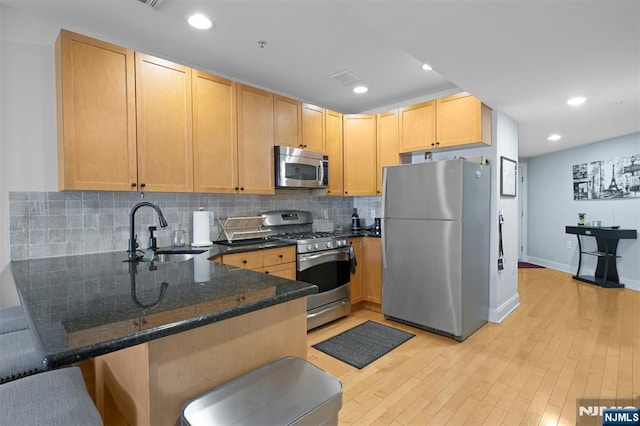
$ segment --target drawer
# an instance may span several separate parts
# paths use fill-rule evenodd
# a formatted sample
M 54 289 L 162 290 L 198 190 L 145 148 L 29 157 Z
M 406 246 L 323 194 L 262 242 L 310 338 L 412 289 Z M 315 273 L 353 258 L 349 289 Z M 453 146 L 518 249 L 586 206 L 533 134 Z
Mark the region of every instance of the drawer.
M 293 262 L 283 264 L 267 266 L 262 268 L 262 272 L 268 274 L 279 277 L 294 280 L 296 279 L 296 264 L 297 263 Z
M 296 261 L 296 254 L 294 246 L 287 246 L 289 247 L 284 247 L 265 250 L 263 252 L 263 262 L 262 266 L 266 267 L 270 266 L 294 262 Z
M 224 255 L 222 261 L 224 264 L 238 267 L 248 269 L 260 269 L 263 265 L 263 256 L 261 251 L 253 251 L 249 252 L 239 253 L 234 254 Z

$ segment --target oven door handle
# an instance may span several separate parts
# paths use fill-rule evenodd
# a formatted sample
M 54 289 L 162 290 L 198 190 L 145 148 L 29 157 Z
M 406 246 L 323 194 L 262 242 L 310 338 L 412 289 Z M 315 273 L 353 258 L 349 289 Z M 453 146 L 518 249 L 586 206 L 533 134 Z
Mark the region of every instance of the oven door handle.
M 330 250 L 319 253 L 309 254 L 305 254 L 299 255 L 298 259 L 299 265 L 299 271 L 303 271 L 317 265 L 334 261 L 349 261 L 349 248 L 344 248 L 337 250 Z

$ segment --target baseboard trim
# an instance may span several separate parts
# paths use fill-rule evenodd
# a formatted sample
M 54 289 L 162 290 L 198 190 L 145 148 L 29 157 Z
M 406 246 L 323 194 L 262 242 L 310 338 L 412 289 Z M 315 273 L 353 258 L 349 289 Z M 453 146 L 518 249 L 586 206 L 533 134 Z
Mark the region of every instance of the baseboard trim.
M 531 256 L 528 256 L 526 261 L 532 263 L 539 265 L 544 266 L 548 268 L 571 274 L 575 274 L 577 266 L 558 263 L 544 259 Z M 640 280 L 634 279 L 628 277 L 620 276 L 620 282 L 624 284 L 626 288 L 636 291 L 640 291 Z
M 520 294 L 516 293 L 509 299 L 496 309 L 489 309 L 489 321 L 495 323 L 500 323 L 509 315 L 519 306 L 519 295 Z

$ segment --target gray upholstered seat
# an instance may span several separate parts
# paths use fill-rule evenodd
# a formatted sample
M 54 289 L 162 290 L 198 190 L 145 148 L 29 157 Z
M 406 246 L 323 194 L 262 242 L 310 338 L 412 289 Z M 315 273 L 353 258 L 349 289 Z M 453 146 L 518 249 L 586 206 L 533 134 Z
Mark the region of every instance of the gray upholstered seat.
M 35 373 L 41 370 L 43 357 L 40 350 L 35 344 L 30 330 L 27 329 L 3 334 L 0 334 L 0 383 L 6 382 L 18 378 Z
M 102 420 L 86 389 L 80 370 L 77 366 L 40 373 L 0 385 L 0 425 L 13 425 L 82 426 L 103 425 Z
M 25 316 L 24 311 L 22 306 L 14 306 L 12 307 L 0 308 L 0 335 L 10 332 L 16 331 L 23 330 L 28 328 L 28 324 Z

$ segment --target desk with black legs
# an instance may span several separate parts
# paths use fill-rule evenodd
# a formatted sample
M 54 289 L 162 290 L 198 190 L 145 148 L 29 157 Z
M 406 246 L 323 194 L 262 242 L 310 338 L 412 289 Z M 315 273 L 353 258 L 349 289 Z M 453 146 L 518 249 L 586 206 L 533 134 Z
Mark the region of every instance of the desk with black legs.
M 616 253 L 619 239 L 637 239 L 637 231 L 632 229 L 615 229 L 607 227 L 566 226 L 566 234 L 576 234 L 578 240 L 579 256 L 577 272 L 573 277 L 574 279 L 608 288 L 624 288 L 624 284 L 620 283 L 617 271 L 616 260 L 618 257 Z M 583 255 L 592 255 L 597 257 L 597 264 L 595 274 L 591 276 L 580 274 Z M 596 238 L 597 247 L 597 251 L 583 251 L 582 245 L 581 236 L 591 236 Z

